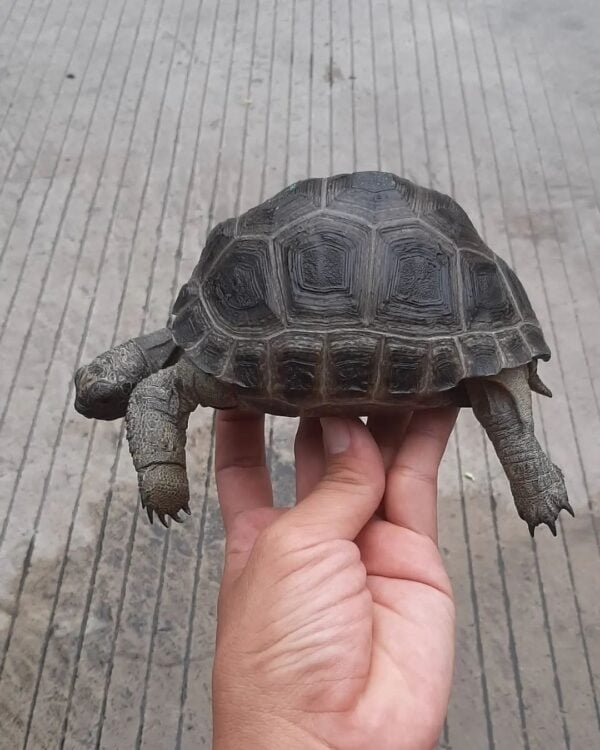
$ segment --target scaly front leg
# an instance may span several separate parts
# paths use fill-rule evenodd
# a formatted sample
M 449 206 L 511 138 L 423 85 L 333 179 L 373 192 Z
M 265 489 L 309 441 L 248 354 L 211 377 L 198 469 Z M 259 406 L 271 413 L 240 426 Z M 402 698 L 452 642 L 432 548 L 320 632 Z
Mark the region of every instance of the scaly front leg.
M 166 517 L 170 516 L 174 521 L 180 521 L 178 514 L 182 510 L 189 514 L 189 488 L 186 470 L 186 432 L 190 413 L 200 404 L 222 408 L 230 408 L 236 405 L 237 399 L 229 387 L 202 373 L 186 360 L 182 359 L 175 365 L 153 374 L 136 386 L 129 400 L 126 418 L 129 447 L 138 476 L 138 481 L 142 505 L 146 509 L 151 523 L 155 512 L 163 524 L 167 526 Z
M 467 380 L 465 383 L 475 415 L 486 431 L 509 480 L 513 496 L 519 515 L 527 523 L 532 536 L 537 525 L 545 523 L 556 536 L 556 519 L 563 508 L 574 515 L 569 502 L 562 472 L 543 451 L 535 436 L 528 367 L 521 367 L 502 371 L 496 376 Z

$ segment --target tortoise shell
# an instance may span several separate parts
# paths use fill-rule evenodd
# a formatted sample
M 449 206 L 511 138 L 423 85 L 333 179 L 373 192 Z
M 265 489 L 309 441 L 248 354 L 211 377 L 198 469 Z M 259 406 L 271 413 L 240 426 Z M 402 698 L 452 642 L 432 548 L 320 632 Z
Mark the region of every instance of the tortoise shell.
M 291 405 L 324 404 L 356 400 L 389 404 L 407 394 L 435 394 L 454 388 L 465 378 L 489 375 L 551 356 L 523 286 L 509 266 L 485 245 L 464 211 L 452 198 L 389 173 L 363 172 L 298 182 L 236 219 L 227 220 L 214 228 L 189 281 L 183 286 L 172 311 L 171 326 L 174 339 L 198 369 L 244 389 L 245 395 Z

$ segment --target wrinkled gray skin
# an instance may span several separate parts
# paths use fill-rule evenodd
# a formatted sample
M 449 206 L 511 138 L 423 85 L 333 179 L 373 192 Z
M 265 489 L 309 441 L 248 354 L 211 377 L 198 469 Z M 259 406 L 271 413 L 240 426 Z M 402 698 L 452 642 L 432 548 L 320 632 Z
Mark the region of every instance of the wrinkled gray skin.
M 79 369 L 75 376 L 77 410 L 86 416 L 103 419 L 115 419 L 126 415 L 129 447 L 138 476 L 141 499 L 151 521 L 155 512 L 165 526 L 169 517 L 180 522 L 179 511 L 189 512 L 189 489 L 186 471 L 185 443 L 189 414 L 199 405 L 222 409 L 237 407 L 253 409 L 253 403 L 245 400 L 241 389 L 222 383 L 202 372 L 180 354 L 167 328 L 122 344 L 100 355 L 88 365 Z M 399 408 L 429 408 L 447 404 L 470 405 L 492 442 L 508 478 L 519 516 L 527 523 L 532 536 L 537 525 L 545 523 L 556 536 L 556 519 L 563 508 L 572 514 L 561 470 L 550 461 L 535 437 L 532 411 L 531 390 L 550 395 L 532 367 L 525 366 L 503 370 L 498 375 L 464 380 L 464 387 L 417 401 L 409 397 Z M 314 416 L 337 412 L 321 408 Z
M 574 515 L 568 499 L 562 472 L 544 452 L 535 437 L 531 395 L 532 382 L 528 378 L 527 366 L 504 370 L 498 375 L 464 381 L 466 386 L 474 413 L 484 428 L 493 445 L 508 478 L 519 516 L 527 523 L 532 537 L 537 525 L 546 523 L 555 537 L 556 533 L 555 521 L 562 508 Z

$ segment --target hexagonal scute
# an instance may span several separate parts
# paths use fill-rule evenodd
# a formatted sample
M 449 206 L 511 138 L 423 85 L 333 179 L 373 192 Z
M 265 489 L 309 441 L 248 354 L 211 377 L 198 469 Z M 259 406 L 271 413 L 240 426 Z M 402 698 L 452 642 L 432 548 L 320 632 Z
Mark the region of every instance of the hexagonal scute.
M 365 274 L 370 250 L 370 230 L 361 224 L 339 217 L 320 216 L 311 221 L 309 230 L 302 225 L 292 226 L 274 240 L 277 262 L 281 265 L 287 315 L 290 322 L 312 321 L 329 323 L 334 320 L 352 325 L 356 325 L 362 310 L 368 281 Z
M 237 240 L 218 261 L 208 275 L 203 286 L 204 298 L 207 305 L 233 334 L 240 330 L 254 329 L 262 334 L 274 331 L 281 327 L 274 289 L 274 276 L 267 242 L 260 239 Z
M 422 331 L 424 335 L 431 332 L 457 332 L 461 326 L 459 307 L 459 298 L 455 272 L 456 252 L 452 243 L 445 244 L 415 221 L 398 226 L 383 227 L 377 231 L 376 246 L 376 256 L 378 263 L 374 269 L 377 285 L 374 318 L 379 326 L 400 334 L 404 331 Z
M 463 301 L 466 324 L 468 329 L 477 330 L 488 330 L 496 328 L 504 328 L 519 321 L 520 315 L 512 301 L 506 284 L 497 264 L 475 253 L 463 252 L 461 256 L 461 271 L 463 283 Z
M 319 208 L 321 200 L 322 179 L 309 179 L 292 184 L 271 198 L 240 216 L 237 230 L 239 235 L 248 234 L 255 234 L 271 235 L 305 214 Z
M 400 220 L 414 217 L 414 213 L 406 200 L 404 190 L 398 188 L 399 179 L 390 173 L 370 172 L 359 172 L 361 173 L 338 175 L 328 180 L 326 199 L 327 209 L 336 210 L 354 216 L 359 217 L 372 224 L 389 220 Z

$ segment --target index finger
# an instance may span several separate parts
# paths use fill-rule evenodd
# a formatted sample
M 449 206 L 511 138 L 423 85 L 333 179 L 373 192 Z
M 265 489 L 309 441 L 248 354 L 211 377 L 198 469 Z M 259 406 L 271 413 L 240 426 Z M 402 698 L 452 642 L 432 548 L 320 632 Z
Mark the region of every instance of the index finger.
M 271 507 L 273 503 L 271 482 L 266 462 L 264 431 L 264 415 L 234 409 L 217 412 L 215 446 L 215 472 L 218 495 L 226 533 L 230 530 L 233 518 L 242 511 L 265 507 Z
M 388 521 L 428 536 L 437 542 L 437 479 L 439 466 L 444 453 L 458 413 L 457 408 L 450 407 L 415 412 L 410 420 L 405 437 L 388 471 L 384 502 L 385 516 Z

